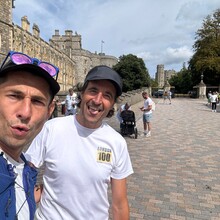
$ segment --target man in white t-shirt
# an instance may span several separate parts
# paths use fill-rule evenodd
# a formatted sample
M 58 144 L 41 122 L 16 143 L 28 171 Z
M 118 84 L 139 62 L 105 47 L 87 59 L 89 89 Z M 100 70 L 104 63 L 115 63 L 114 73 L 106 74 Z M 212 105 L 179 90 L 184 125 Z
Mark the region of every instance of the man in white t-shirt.
M 168 93 L 168 97 L 167 95 L 169 102 L 170 105 L 171 103 L 172 93 L 169 89 Z
M 212 107 L 212 112 L 216 112 L 216 109 L 218 98 L 217 92 L 213 92 L 211 96 L 210 95 L 210 99 Z
M 122 82 L 119 74 L 109 67 L 105 66 L 97 66 L 90 70 L 85 79 L 83 86 L 79 89 L 80 93 L 80 110 L 78 114 L 70 116 L 57 118 L 51 120 L 46 123 L 42 131 L 34 141 L 28 150 L 26 156 L 38 168 L 45 162 L 45 171 L 43 175 L 43 188 L 41 200 L 36 215 L 37 220 L 77 220 L 81 219 L 92 220 L 109 220 L 108 186 L 111 185 L 112 199 L 112 211 L 113 219 L 129 220 L 129 208 L 126 189 L 126 179 L 133 171 L 128 151 L 126 142 L 123 137 L 106 123 L 102 120 L 113 115 L 113 108 L 118 96 L 122 94 Z
M 153 102 L 151 98 L 149 97 L 147 92 L 142 92 L 142 96 L 144 99 L 144 103 L 143 107 L 140 108 L 140 109 L 143 113 L 143 122 L 144 130 L 144 134 L 146 137 L 150 137 L 151 135 L 151 126 L 152 110 L 152 106 Z
M 65 116 L 72 115 L 76 114 L 77 110 L 78 99 L 77 94 L 78 93 L 75 93 L 73 88 L 70 88 L 69 90 L 69 94 L 66 95 L 65 103 L 66 113 L 65 111 Z

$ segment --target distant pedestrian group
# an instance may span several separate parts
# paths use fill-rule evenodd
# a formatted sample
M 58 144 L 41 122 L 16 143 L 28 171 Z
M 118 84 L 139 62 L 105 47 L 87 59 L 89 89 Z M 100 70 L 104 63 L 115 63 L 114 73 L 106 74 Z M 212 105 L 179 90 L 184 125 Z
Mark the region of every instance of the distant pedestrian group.
M 166 100 L 169 100 L 169 104 L 171 104 L 171 99 L 172 93 L 169 89 L 168 91 L 164 91 L 163 97 L 164 99 L 164 105 L 166 102 Z

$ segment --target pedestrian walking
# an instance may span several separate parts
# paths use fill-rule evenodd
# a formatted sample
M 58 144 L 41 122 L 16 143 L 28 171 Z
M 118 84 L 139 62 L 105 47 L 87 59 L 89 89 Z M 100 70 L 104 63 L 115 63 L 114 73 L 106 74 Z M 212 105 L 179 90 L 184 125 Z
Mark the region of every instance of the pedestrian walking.
M 170 90 L 167 92 L 168 96 L 167 96 L 169 101 L 169 105 L 170 103 L 171 105 L 172 93 Z
M 163 101 L 164 105 L 165 104 L 167 99 L 168 99 L 168 92 L 165 90 L 163 94 L 164 103 Z
M 142 92 L 142 96 L 144 99 L 144 104 L 140 109 L 143 113 L 143 122 L 144 130 L 144 134 L 146 137 L 150 137 L 151 135 L 151 129 L 152 125 L 151 127 L 152 111 L 152 104 L 153 102 L 151 98 L 149 97 L 147 92 Z
M 213 92 L 211 96 L 210 95 L 210 99 L 212 107 L 212 112 L 216 112 L 216 107 L 218 100 L 218 96 L 216 92 Z
M 207 95 L 207 105 L 211 105 L 211 98 L 212 92 L 210 90 Z
M 75 90 L 72 88 L 69 89 L 69 94 L 67 94 L 65 101 L 65 107 L 66 111 L 65 116 L 72 115 L 76 114 L 77 112 L 77 105 L 79 101 L 77 95 L 77 93 L 73 91 Z
M 55 96 L 53 100 L 54 104 L 54 111 L 53 111 L 51 116 L 50 119 L 58 117 L 58 114 L 59 110 L 58 109 L 60 105 L 61 107 L 61 103 L 59 101 L 59 97 L 57 96 Z

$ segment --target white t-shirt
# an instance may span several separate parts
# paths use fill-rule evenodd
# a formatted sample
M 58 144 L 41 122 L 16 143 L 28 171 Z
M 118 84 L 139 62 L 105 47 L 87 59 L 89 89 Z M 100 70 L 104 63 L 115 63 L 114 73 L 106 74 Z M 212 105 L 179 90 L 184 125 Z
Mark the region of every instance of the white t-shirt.
M 73 94 L 71 97 L 69 93 L 66 97 L 66 109 L 68 110 L 72 110 L 77 108 L 77 106 L 76 106 L 78 102 L 77 95 L 78 94 L 74 93 Z
M 107 189 L 110 182 L 110 178 L 119 179 L 123 179 L 133 173 L 131 162 L 127 149 L 127 145 L 123 137 L 111 127 L 105 123 L 98 129 L 90 129 L 83 127 L 79 124 L 74 116 L 66 116 L 68 117 L 56 118 L 47 122 L 40 133 L 29 148 L 26 154 L 27 160 L 29 160 L 37 167 L 41 166 L 45 161 L 46 166 L 43 178 L 44 189 L 42 195 L 40 204 L 36 214 L 37 219 L 66 220 L 82 219 L 95 220 L 107 220 L 109 206 Z
M 148 98 L 144 100 L 144 109 L 148 109 L 148 106 L 151 105 L 152 107 L 153 102 L 151 98 L 149 96 Z M 152 109 L 149 111 L 144 111 L 144 114 L 151 114 L 152 113 Z
M 218 96 L 215 94 L 210 96 L 210 101 L 214 103 L 218 101 L 217 100 Z

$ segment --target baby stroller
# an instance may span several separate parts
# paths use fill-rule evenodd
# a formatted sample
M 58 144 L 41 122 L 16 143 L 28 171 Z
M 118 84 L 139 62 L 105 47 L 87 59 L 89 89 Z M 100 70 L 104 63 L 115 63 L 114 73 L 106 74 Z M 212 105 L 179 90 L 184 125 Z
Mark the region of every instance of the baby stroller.
M 133 111 L 129 110 L 125 110 L 121 112 L 122 124 L 121 122 L 120 127 L 121 135 L 123 136 L 127 135 L 131 135 L 134 134 L 134 138 L 137 139 L 138 133 L 136 126 L 135 115 Z

